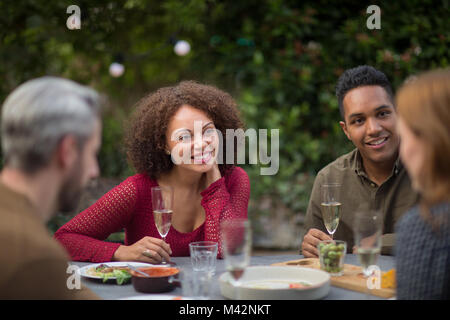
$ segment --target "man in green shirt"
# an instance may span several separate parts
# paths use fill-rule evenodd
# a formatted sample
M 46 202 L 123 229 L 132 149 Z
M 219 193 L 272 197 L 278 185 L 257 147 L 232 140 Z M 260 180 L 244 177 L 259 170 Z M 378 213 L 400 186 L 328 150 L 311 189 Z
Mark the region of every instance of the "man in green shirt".
M 339 79 L 336 88 L 336 93 L 342 118 L 340 125 L 347 137 L 355 145 L 356 149 L 340 157 L 319 171 L 314 183 L 306 216 L 305 224 L 307 232 L 303 239 L 302 246 L 302 254 L 306 257 L 318 257 L 317 245 L 319 241 L 331 239 L 326 230 L 322 220 L 320 186 L 325 183 L 341 183 L 341 215 L 338 227 L 333 236 L 334 240 L 346 240 L 349 253 L 353 251 L 354 242 L 353 237 L 353 223 L 356 212 L 363 207 L 381 210 L 384 222 L 382 240 L 382 254 L 392 254 L 394 239 L 394 225 L 403 214 L 411 207 L 417 203 L 418 197 L 417 193 L 413 191 L 410 180 L 399 158 L 399 146 L 400 142 L 396 129 L 396 113 L 392 88 L 386 76 L 381 72 L 370 66 L 361 66 L 345 71 Z

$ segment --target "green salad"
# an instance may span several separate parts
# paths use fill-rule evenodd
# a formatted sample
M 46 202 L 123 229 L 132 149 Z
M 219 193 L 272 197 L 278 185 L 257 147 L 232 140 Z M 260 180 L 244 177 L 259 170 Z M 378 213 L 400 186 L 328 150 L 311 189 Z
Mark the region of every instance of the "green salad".
M 92 269 L 94 269 L 89 273 L 96 276 L 98 276 L 102 279 L 104 283 L 108 281 L 110 279 L 115 279 L 118 285 L 121 285 L 129 282 L 131 278 L 131 275 L 128 268 L 124 267 L 111 267 L 107 265 L 102 264 Z
M 131 274 L 128 272 L 124 270 L 114 270 L 113 272 L 109 273 L 105 273 L 101 275 L 103 282 L 106 282 L 108 279 L 113 278 L 115 277 L 118 285 L 121 285 L 128 282 L 131 278 Z

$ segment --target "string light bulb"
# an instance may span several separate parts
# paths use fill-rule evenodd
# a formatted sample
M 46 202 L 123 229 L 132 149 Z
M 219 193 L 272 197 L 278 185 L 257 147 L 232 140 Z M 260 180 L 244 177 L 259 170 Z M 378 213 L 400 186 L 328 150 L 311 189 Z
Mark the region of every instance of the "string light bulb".
M 125 70 L 125 68 L 123 64 L 117 62 L 113 62 L 110 66 L 109 68 L 109 72 L 111 76 L 115 77 L 119 77 L 122 76 Z
M 183 56 L 187 55 L 190 51 L 191 47 L 189 43 L 187 41 L 183 40 L 178 40 L 175 44 L 174 48 L 174 52 L 179 56 Z
M 119 53 L 117 53 L 114 57 L 113 61 L 109 67 L 109 72 L 111 76 L 117 78 L 123 75 L 125 68 L 124 63 L 123 65 L 124 59 L 123 54 Z

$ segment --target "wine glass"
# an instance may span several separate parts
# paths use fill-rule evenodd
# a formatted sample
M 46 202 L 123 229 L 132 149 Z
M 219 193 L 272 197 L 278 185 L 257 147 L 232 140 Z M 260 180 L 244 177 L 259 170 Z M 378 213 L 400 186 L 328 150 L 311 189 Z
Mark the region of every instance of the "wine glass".
M 246 267 L 249 265 L 251 252 L 251 233 L 250 222 L 245 219 L 230 219 L 222 222 L 221 227 L 222 244 L 225 262 L 227 271 L 231 274 L 236 292 L 235 296 L 239 301 L 240 292 L 239 288 L 241 284 L 240 280 L 245 271 Z
M 164 242 L 170 229 L 171 225 L 172 216 L 173 210 L 172 211 L 173 201 L 173 189 L 170 187 L 162 187 L 159 186 L 151 188 L 151 193 L 153 213 L 155 224 L 158 231 Z M 165 264 L 168 263 L 163 259 L 162 263 Z
M 383 219 L 381 211 L 369 209 L 358 211 L 355 216 L 354 227 L 354 237 L 356 250 L 360 263 L 363 268 L 364 277 L 370 277 L 369 267 L 376 264 L 379 255 L 381 250 L 381 238 L 383 226 Z
M 332 239 L 335 232 L 339 224 L 339 220 L 341 215 L 341 199 L 340 201 L 341 184 L 337 183 L 329 183 L 321 185 L 321 208 L 323 220 L 326 228 Z

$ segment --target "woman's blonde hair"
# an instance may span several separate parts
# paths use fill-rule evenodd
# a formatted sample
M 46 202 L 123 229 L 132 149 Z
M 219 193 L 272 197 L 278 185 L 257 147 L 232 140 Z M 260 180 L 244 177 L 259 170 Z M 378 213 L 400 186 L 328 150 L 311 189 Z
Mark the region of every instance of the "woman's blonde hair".
M 421 168 L 421 175 L 417 178 L 421 188 L 422 207 L 430 208 L 431 205 L 441 202 L 450 200 L 450 69 L 439 69 L 422 74 L 412 80 L 407 82 L 398 92 L 396 98 L 396 103 L 399 115 L 408 128 L 420 139 L 424 141 L 426 150 L 423 168 Z

